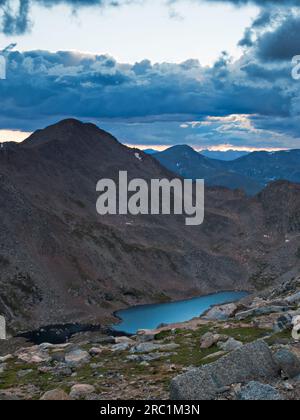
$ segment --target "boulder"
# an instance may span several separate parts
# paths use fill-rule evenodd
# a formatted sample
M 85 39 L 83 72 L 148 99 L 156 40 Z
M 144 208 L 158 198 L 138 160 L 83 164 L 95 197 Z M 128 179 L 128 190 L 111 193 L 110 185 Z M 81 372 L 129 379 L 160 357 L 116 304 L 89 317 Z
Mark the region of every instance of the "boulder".
M 173 355 L 173 353 L 165 353 L 155 352 L 157 353 L 139 354 L 140 355 L 134 354 L 130 355 L 125 358 L 128 360 L 128 361 L 140 363 L 145 362 L 150 362 L 155 361 L 160 359 L 169 357 Z
M 274 332 L 280 332 L 292 327 L 292 322 L 293 318 L 291 314 L 287 313 L 288 314 L 284 314 L 277 319 L 273 327 Z
M 51 354 L 51 361 L 59 363 L 65 363 L 65 353 L 61 351 L 56 351 Z
M 204 316 L 205 319 L 210 320 L 225 321 L 227 320 L 234 315 L 238 308 L 237 304 L 232 303 L 230 304 L 216 306 L 209 310 Z
M 176 400 L 214 400 L 223 389 L 236 383 L 242 383 L 265 378 L 274 378 L 279 376 L 279 369 L 272 356 L 272 354 L 267 344 L 264 341 L 260 340 L 253 343 L 248 344 L 233 352 L 213 363 L 187 372 L 174 378 L 171 383 L 171 399 Z
M 70 397 L 73 399 L 79 400 L 80 399 L 84 399 L 90 395 L 95 393 L 95 387 L 91 385 L 85 384 L 75 384 L 71 389 L 70 393 Z
M 145 342 L 154 341 L 155 339 L 155 335 L 157 335 L 150 330 L 139 330 L 137 333 L 137 341 L 140 342 Z
M 277 363 L 281 370 L 283 374 L 284 375 L 291 379 L 297 377 L 300 373 L 300 361 L 298 357 L 293 353 L 287 349 L 286 348 L 282 348 L 274 354 L 274 359 Z
M 92 343 L 95 344 L 104 344 L 102 345 L 111 344 L 116 344 L 116 340 L 115 337 L 109 336 L 104 336 L 106 337 L 101 337 L 93 338 Z
M 118 344 L 127 343 L 133 345 L 135 342 L 130 338 L 125 336 L 123 337 L 116 337 L 115 339 L 115 343 Z
M 129 343 L 125 342 L 127 343 L 122 343 L 116 344 L 111 347 L 111 349 L 113 352 L 117 352 L 126 351 L 131 347 Z
M 88 363 L 90 361 L 90 357 L 89 353 L 80 349 L 76 349 L 71 351 L 65 355 L 65 363 L 71 366 L 76 366 Z
M 222 350 L 226 352 L 231 352 L 236 350 L 242 347 L 243 345 L 243 343 L 234 339 L 235 338 L 230 338 L 225 342 L 224 343 L 222 342 L 218 343 L 218 347 Z
M 221 341 L 225 341 L 229 338 L 227 336 L 216 334 L 214 334 L 210 332 L 208 332 L 201 337 L 200 344 L 200 348 L 203 349 L 208 349 L 215 345 L 216 344 Z
M 89 350 L 89 354 L 93 357 L 95 357 L 99 355 L 103 352 L 103 348 L 101 347 L 93 347 Z
M 32 347 L 26 348 L 22 348 L 15 353 L 16 357 L 23 362 L 30 364 L 37 364 L 50 362 L 51 358 L 49 355 L 48 351 L 42 349 L 38 346 L 34 346 Z
M 300 316 L 298 315 L 299 316 L 295 316 L 292 321 L 293 328 L 292 333 L 292 337 L 295 339 L 293 340 L 299 341 L 300 339 Z
M 0 401 L 16 401 L 21 400 L 23 399 L 19 396 L 15 394 L 13 390 L 9 391 L 9 390 L 1 391 L 0 392 Z
M 140 343 L 131 349 L 131 353 L 150 353 L 156 351 L 172 351 L 178 349 L 180 346 L 178 344 L 172 343 L 168 344 L 148 343 Z
M 4 318 L 1 314 L 0 317 L 0 340 L 6 340 L 6 323 L 5 316 Z
M 288 304 L 295 304 L 300 303 L 300 292 L 298 292 L 290 296 L 285 299 Z
M 267 385 L 257 382 L 252 381 L 242 388 L 237 397 L 238 400 L 251 401 L 275 401 L 284 400 L 284 398 L 276 389 L 269 385 Z
M 54 389 L 54 390 L 47 391 L 40 399 L 40 400 L 51 401 L 58 401 L 67 400 L 71 400 L 71 396 L 70 398 L 63 390 L 58 389 Z
M 3 363 L 4 363 L 14 358 L 13 357 L 11 354 L 8 354 L 8 355 L 1 357 L 0 358 L 0 364 Z
M 270 305 L 272 306 L 268 306 L 260 307 L 237 313 L 235 317 L 238 321 L 244 320 L 250 317 L 260 316 L 265 315 L 269 315 L 273 313 L 282 313 L 287 312 L 290 308 L 287 306 L 280 306 Z

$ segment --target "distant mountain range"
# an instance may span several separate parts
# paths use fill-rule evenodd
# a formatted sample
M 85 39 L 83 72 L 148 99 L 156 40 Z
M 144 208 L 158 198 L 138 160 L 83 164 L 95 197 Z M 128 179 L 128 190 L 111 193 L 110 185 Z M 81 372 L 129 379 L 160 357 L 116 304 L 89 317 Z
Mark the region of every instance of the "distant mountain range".
M 208 186 L 221 186 L 233 189 L 238 188 L 244 190 L 248 195 L 253 195 L 259 192 L 272 181 L 281 180 L 286 180 L 300 184 L 300 150 L 294 150 L 274 152 L 254 152 L 246 155 L 234 160 L 229 161 L 212 159 L 200 154 L 187 145 L 172 147 L 162 152 L 157 153 L 153 155 L 160 163 L 173 172 L 187 178 L 195 179 L 204 178 Z
M 242 152 L 234 150 L 220 151 L 201 150 L 199 153 L 204 156 L 214 159 L 228 161 L 234 160 L 243 156 L 245 156 L 250 152 Z M 158 151 L 154 149 L 146 149 L 145 148 L 144 153 L 151 155 L 158 153 Z
M 227 161 L 231 161 L 247 155 L 250 153 L 248 152 L 244 152 L 235 150 L 219 151 L 203 150 L 199 152 L 199 153 L 209 158 L 214 159 Z
M 100 178 L 118 179 L 119 170 L 127 170 L 129 179 L 173 178 L 173 174 L 152 157 L 138 150 L 125 147 L 108 133 L 91 124 L 84 124 L 76 120 L 66 120 L 47 128 L 36 132 L 22 143 L 5 145 L 0 151 L 0 193 L 1 197 L 0 216 L 0 313 L 4 314 L 12 331 L 33 329 L 43 325 L 77 322 L 110 323 L 113 319 L 113 312 L 126 306 L 185 298 L 221 290 L 248 290 L 259 289 L 295 275 L 300 265 L 300 185 L 284 182 L 273 183 L 255 197 L 248 197 L 241 192 L 220 188 L 206 188 L 205 222 L 202 226 L 185 227 L 185 216 L 118 216 L 98 216 L 95 206 L 97 198 L 96 185 Z M 221 172 L 223 163 L 209 159 L 187 147 L 178 148 L 172 166 L 184 175 L 190 165 L 189 175 L 198 170 L 197 175 L 211 175 L 217 167 Z M 174 149 L 163 154 L 167 160 L 174 155 Z

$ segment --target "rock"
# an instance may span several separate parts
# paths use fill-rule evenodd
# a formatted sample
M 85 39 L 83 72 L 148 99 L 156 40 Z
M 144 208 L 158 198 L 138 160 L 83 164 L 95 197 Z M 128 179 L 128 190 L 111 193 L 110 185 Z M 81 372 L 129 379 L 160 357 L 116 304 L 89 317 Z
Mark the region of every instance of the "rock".
M 8 355 L 1 357 L 0 358 L 0 364 L 3 363 L 4 363 L 14 358 L 13 357 L 11 354 L 8 354 Z
M 227 354 L 226 353 L 225 351 L 218 351 L 220 352 L 216 352 L 209 355 L 201 359 L 201 361 L 207 361 L 212 360 L 216 358 L 219 358 Z
M 84 399 L 88 396 L 94 393 L 95 393 L 95 387 L 91 385 L 85 384 L 77 384 L 73 386 L 72 387 L 70 393 L 70 397 L 77 400 L 80 399 Z
M 10 400 L 12 401 L 21 400 L 21 398 L 13 393 L 13 390 L 12 392 L 8 391 L 0 391 L 0 401 L 5 401 Z
M 128 337 L 116 337 L 115 339 L 115 343 L 118 344 L 126 343 L 132 345 L 136 343 L 130 338 Z
M 103 351 L 103 348 L 101 347 L 94 347 L 89 350 L 89 354 L 93 357 L 100 355 Z
M 125 342 L 127 343 L 121 343 L 113 345 L 111 349 L 113 352 L 117 352 L 126 351 L 131 347 L 129 343 Z
M 55 344 L 47 343 L 43 343 L 38 346 L 39 348 L 40 349 L 44 351 L 49 350 L 59 351 L 60 350 L 64 350 L 72 345 L 73 344 L 68 343 L 60 344 Z
M 59 378 L 71 377 L 73 374 L 72 368 L 67 366 L 63 363 L 59 363 L 61 364 L 56 365 L 51 371 L 52 374 Z
M 214 400 L 217 396 L 222 388 L 229 386 L 236 383 L 241 383 L 256 380 L 263 378 L 274 378 L 279 375 L 279 371 L 278 367 L 273 359 L 272 354 L 267 344 L 264 341 L 260 340 L 246 345 L 211 364 L 193 370 L 178 376 L 173 379 L 171 383 L 171 399 L 176 400 Z
M 284 400 L 284 397 L 274 388 L 272 386 L 253 381 L 249 383 L 244 387 L 241 390 L 237 396 L 237 400 L 252 401 L 275 401 Z
M 269 315 L 273 313 L 287 312 L 290 308 L 286 306 L 263 306 L 265 307 L 260 307 L 241 312 L 237 313 L 235 317 L 238 321 L 244 320 L 250 317 L 260 316 L 265 315 Z
M 89 353 L 80 349 L 75 349 L 66 354 L 65 358 L 65 362 L 69 365 L 74 366 L 85 364 L 89 362 L 90 361 L 90 357 Z
M 300 303 L 300 292 L 298 292 L 290 296 L 285 299 L 288 304 L 295 304 Z
M 1 374 L 6 370 L 7 366 L 7 364 L 6 363 L 2 363 L 0 366 L 0 372 Z
M 137 354 L 127 356 L 126 359 L 129 361 L 137 362 L 138 363 L 145 362 L 149 362 L 172 356 L 174 354 L 172 353 L 164 353 L 156 352 L 158 353 L 139 355 L 135 355 Z
M 203 349 L 208 349 L 215 345 L 216 344 L 223 338 L 224 339 L 229 338 L 218 334 L 214 334 L 210 332 L 208 332 L 201 337 L 200 344 L 200 348 Z
M 0 315 L 0 340 L 6 340 L 6 321 L 4 316 Z
M 276 320 L 276 322 L 273 327 L 274 332 L 278 332 L 283 331 L 287 329 L 292 327 L 292 323 L 293 317 L 288 313 L 284 315 L 283 315 Z
M 297 377 L 300 373 L 300 361 L 296 355 L 287 349 L 283 348 L 278 351 L 274 354 L 274 359 L 277 363 L 281 370 L 284 375 L 291 379 Z
M 174 343 L 167 344 L 149 343 L 140 343 L 134 347 L 129 351 L 132 353 L 150 353 L 156 351 L 172 351 L 178 349 L 180 346 Z
M 48 351 L 42 349 L 38 346 L 34 346 L 32 347 L 26 348 L 22 348 L 15 353 L 16 357 L 23 362 L 31 364 L 37 364 L 50 362 L 51 358 L 49 355 Z
M 300 316 L 295 316 L 292 321 L 293 328 L 292 333 L 292 337 L 295 339 L 293 340 L 299 341 L 300 339 Z
M 71 400 L 71 399 L 64 391 L 59 389 L 54 389 L 56 390 L 51 390 L 46 392 L 40 399 L 40 400 L 51 401 L 58 401 L 67 400 Z
M 102 345 L 111 344 L 116 344 L 116 340 L 115 337 L 109 336 L 105 337 L 93 338 L 92 343 L 95 344 L 104 344 Z
M 232 338 L 230 338 L 224 343 L 218 343 L 218 347 L 222 350 L 226 352 L 229 352 L 234 351 L 242 347 L 243 345 L 243 343 Z
M 291 384 L 287 382 L 284 382 L 283 385 L 284 389 L 288 391 L 292 391 L 294 390 L 294 386 Z
M 17 371 L 17 376 L 18 378 L 22 378 L 28 375 L 34 371 L 32 369 L 28 369 L 26 370 L 22 370 L 18 372 Z
M 51 360 L 54 362 L 61 363 L 65 363 L 65 353 L 60 351 L 57 351 L 51 354 Z
M 234 315 L 238 308 L 237 304 L 232 303 L 230 304 L 216 306 L 209 310 L 204 316 L 205 319 L 210 320 L 225 321 L 227 320 Z
M 262 306 L 266 306 L 267 302 L 266 300 L 260 297 L 255 297 L 252 301 L 250 305 L 251 308 L 257 308 Z
M 137 341 L 140 342 L 145 342 L 154 341 L 155 339 L 155 333 L 151 332 L 151 330 L 139 330 L 137 333 Z

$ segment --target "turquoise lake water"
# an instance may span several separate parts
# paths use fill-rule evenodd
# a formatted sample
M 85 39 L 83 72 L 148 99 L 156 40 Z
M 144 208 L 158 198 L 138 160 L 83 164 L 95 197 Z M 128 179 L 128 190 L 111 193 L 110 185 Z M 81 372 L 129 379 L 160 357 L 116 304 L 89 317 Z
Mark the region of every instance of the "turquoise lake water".
M 201 315 L 214 305 L 229 303 L 237 301 L 247 296 L 248 292 L 222 292 L 214 294 L 177 302 L 132 307 L 128 309 L 119 311 L 115 314 L 123 321 L 119 324 L 112 327 L 116 331 L 121 331 L 127 333 L 134 334 L 141 329 L 155 329 L 161 324 L 168 324 L 187 321 L 192 319 Z

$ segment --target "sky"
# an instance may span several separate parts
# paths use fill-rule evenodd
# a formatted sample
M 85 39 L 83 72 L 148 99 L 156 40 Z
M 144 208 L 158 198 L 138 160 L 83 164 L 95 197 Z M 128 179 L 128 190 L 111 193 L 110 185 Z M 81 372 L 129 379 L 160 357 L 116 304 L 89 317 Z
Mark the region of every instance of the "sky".
M 292 58 L 300 53 L 300 10 L 297 0 L 279 1 L 275 0 L 0 0 L 0 50 L 6 61 L 6 80 L 0 80 L 0 141 L 21 141 L 31 132 L 64 118 L 73 117 L 92 122 L 109 131 L 125 144 L 142 148 L 163 149 L 175 144 L 188 144 L 196 149 L 227 150 L 276 150 L 300 147 L 300 81 L 292 78 Z

